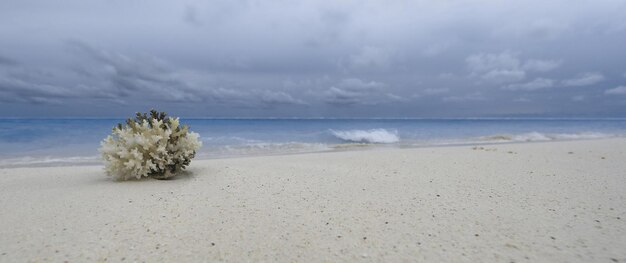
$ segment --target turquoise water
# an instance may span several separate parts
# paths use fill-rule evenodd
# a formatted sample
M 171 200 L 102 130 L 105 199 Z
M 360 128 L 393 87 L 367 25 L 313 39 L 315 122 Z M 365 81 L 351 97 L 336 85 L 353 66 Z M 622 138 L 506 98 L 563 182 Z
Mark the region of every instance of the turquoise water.
M 626 136 L 626 119 L 606 119 L 600 120 L 578 119 L 182 119 L 182 122 L 190 126 L 191 130 L 200 133 L 204 146 L 198 154 L 198 158 L 216 158 L 220 157 L 277 154 L 343 150 L 354 148 L 374 147 L 415 147 L 437 145 L 452 145 L 538 141 L 589 139 L 622 136 Z M 98 151 L 99 143 L 121 119 L 0 119 L 0 167 L 38 165 L 79 164 L 88 164 L 99 163 Z

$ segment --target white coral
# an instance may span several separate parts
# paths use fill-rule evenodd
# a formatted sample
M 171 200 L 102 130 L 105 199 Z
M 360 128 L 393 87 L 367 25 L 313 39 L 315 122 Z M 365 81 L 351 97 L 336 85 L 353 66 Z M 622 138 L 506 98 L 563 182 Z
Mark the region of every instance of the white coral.
M 102 140 L 100 151 L 104 160 L 106 173 L 116 179 L 126 180 L 132 178 L 150 177 L 161 178 L 167 178 L 175 175 L 175 173 L 185 168 L 193 157 L 198 149 L 202 146 L 202 142 L 198 140 L 199 134 L 192 132 L 188 132 L 186 127 L 179 128 L 179 118 L 170 118 L 165 123 L 161 120 L 151 119 L 152 124 L 145 120 L 133 126 L 117 127 L 113 129 L 113 134 Z

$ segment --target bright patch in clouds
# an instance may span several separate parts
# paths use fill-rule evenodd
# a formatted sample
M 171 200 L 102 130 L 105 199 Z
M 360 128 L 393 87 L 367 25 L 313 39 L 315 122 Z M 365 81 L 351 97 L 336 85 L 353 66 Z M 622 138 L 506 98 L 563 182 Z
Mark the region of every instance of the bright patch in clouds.
M 524 65 L 523 64 L 523 69 L 531 71 L 546 72 L 551 71 L 557 68 L 561 65 L 561 61 L 551 60 L 542 60 L 532 59 L 527 61 L 526 61 Z
M 527 83 L 523 83 L 513 84 L 503 87 L 503 89 L 508 90 L 525 90 L 530 91 L 534 90 L 550 88 L 554 86 L 554 81 L 550 79 L 539 78 Z
M 611 89 L 606 90 L 604 93 L 608 95 L 626 95 L 626 86 L 618 86 L 618 87 Z
M 595 72 L 591 72 L 589 73 L 585 73 L 578 76 L 574 78 L 564 80 L 560 83 L 564 86 L 587 86 L 596 84 L 605 80 L 605 78 L 602 74 Z
M 480 76 L 482 79 L 499 83 L 515 82 L 523 80 L 529 74 L 535 72 L 546 72 L 551 71 L 559 67 L 562 62 L 555 60 L 530 59 L 526 60 L 520 59 L 517 53 L 507 51 L 497 54 L 488 54 L 482 53 L 472 55 L 466 58 L 465 62 L 472 76 Z

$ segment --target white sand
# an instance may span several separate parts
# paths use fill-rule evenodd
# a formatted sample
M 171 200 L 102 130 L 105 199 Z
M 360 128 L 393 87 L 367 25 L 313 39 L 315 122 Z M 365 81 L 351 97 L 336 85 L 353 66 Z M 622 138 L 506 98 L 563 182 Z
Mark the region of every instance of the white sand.
M 536 262 L 626 262 L 626 139 L 497 145 L 474 150 L 470 147 L 454 147 L 384 150 L 193 161 L 189 176 L 167 181 L 152 180 L 117 182 L 105 177 L 100 167 L 76 167 L 0 169 L 0 262 L 45 261 L 144 261 L 148 262 L 223 261 L 325 261 Z

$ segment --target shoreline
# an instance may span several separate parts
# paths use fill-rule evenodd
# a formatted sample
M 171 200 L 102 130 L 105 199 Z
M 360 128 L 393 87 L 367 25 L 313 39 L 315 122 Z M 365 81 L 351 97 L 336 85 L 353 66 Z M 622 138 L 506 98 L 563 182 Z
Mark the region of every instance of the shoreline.
M 11 212 L 0 214 L 0 261 L 310 261 L 315 262 L 332 261 L 575 262 L 620 262 L 626 260 L 626 194 L 623 189 L 626 184 L 626 138 L 613 139 L 489 145 L 357 151 L 202 160 L 193 161 L 186 174 L 170 180 L 115 181 L 105 176 L 101 166 L 0 169 L 0 209 Z
M 463 147 L 524 144 L 545 143 L 588 141 L 617 140 L 625 138 L 624 136 L 613 136 L 615 137 L 597 138 L 569 139 L 560 139 L 541 141 L 514 141 L 496 142 L 492 141 L 478 142 L 474 141 L 466 143 L 461 142 L 457 143 L 433 144 L 420 145 L 410 144 L 398 144 L 394 143 L 390 144 L 362 143 L 350 143 L 329 145 L 330 149 L 326 150 L 295 152 L 261 153 L 242 154 L 240 155 L 230 155 L 203 157 L 195 157 L 191 163 L 199 161 L 215 160 L 239 158 L 250 158 L 270 156 L 284 156 L 310 154 L 346 152 L 375 151 L 381 150 L 439 148 L 452 147 Z M 26 158 L 30 158 L 30 156 L 0 159 L 0 169 L 29 168 L 64 167 L 73 167 L 104 166 L 100 159 L 100 155 L 94 155 L 87 158 L 99 159 L 98 161 L 88 162 L 77 162 L 53 161 L 49 161 L 43 160 L 33 164 L 3 164 L 1 163 L 10 160 L 18 160 Z M 81 158 L 78 156 L 61 157 L 59 156 L 43 156 L 39 158 L 50 159 L 62 159 Z

